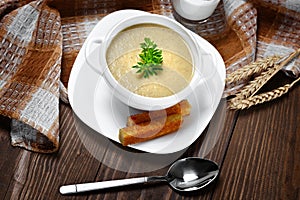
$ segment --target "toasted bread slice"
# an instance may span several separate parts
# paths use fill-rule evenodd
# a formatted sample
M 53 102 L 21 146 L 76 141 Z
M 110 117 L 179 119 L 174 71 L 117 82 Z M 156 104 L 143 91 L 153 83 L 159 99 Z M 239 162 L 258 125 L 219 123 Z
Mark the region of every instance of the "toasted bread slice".
M 119 130 L 119 139 L 122 145 L 125 146 L 132 144 L 134 144 L 146 141 L 177 131 L 180 127 L 182 123 L 183 119 L 182 115 L 180 114 L 173 114 L 163 118 L 158 118 L 150 122 L 146 122 L 131 126 L 123 128 Z
M 170 107 L 163 110 L 159 110 L 155 111 L 145 112 L 129 116 L 127 119 L 127 126 L 131 126 L 142 123 L 149 122 L 156 119 L 174 114 L 180 114 L 183 116 L 189 115 L 190 114 L 191 106 L 187 100 L 184 100 Z

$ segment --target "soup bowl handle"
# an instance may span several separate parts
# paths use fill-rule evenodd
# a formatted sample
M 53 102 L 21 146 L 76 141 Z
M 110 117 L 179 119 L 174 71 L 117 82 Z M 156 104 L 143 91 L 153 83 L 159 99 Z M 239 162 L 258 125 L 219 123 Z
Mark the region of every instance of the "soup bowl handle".
M 88 40 L 84 51 L 85 55 L 86 62 L 94 71 L 102 76 L 104 72 L 105 68 L 106 67 L 102 66 L 98 63 L 93 62 L 90 60 L 94 57 L 91 56 L 93 52 L 92 50 L 93 45 L 97 45 L 97 47 L 95 48 L 96 50 L 99 45 L 100 47 L 103 43 L 104 39 L 102 38 L 90 38 L 92 39 Z M 99 59 L 96 60 L 99 62 Z M 96 58 L 98 58 L 97 56 Z M 95 61 L 94 59 L 93 61 Z M 100 54 L 99 55 L 100 57 Z

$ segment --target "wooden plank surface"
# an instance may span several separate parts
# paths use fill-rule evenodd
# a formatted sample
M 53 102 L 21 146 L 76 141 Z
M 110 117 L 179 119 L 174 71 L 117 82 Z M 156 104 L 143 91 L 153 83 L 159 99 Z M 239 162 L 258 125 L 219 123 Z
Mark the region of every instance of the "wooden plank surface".
M 300 199 L 300 128 L 299 124 L 300 120 L 300 88 L 296 86 L 290 93 L 283 97 L 272 102 L 263 104 L 241 112 L 238 118 L 222 168 L 221 175 L 213 199 L 286 199 L 293 200 Z M 282 75 L 273 81 L 281 80 L 281 85 L 284 78 Z
M 10 127 L 10 120 L 0 115 L 0 199 L 137 199 L 256 199 L 281 199 L 296 200 L 300 199 L 300 130 L 299 126 L 300 118 L 300 102 L 300 89 L 297 84 L 292 91 L 280 99 L 242 111 L 230 111 L 226 109 L 226 100 L 222 101 L 214 117 L 202 135 L 184 152 L 165 156 L 155 155 L 146 155 L 141 152 L 126 149 L 98 134 L 82 123 L 73 113 L 69 105 L 60 104 L 60 126 L 61 146 L 58 153 L 48 155 L 35 153 L 11 146 L 9 133 Z M 66 184 L 75 183 L 118 179 L 142 176 L 163 175 L 167 172 L 169 164 L 167 161 L 192 156 L 204 157 L 213 160 L 219 164 L 221 168 L 220 176 L 216 183 L 207 189 L 191 194 L 180 194 L 175 192 L 165 184 L 133 186 L 69 196 L 63 196 L 59 194 L 59 186 Z M 142 1 L 130 1 L 133 7 L 150 11 L 154 9 L 153 2 L 159 2 L 156 6 L 162 4 L 163 9 L 165 1 L 156 1 L 144 0 Z M 61 16 L 68 16 L 81 15 L 78 5 L 69 3 L 56 7 L 62 10 L 69 10 L 64 8 L 75 8 Z M 118 1 L 114 1 L 105 12 L 109 12 L 125 6 Z M 283 84 L 283 76 L 272 82 L 273 87 L 277 83 Z M 92 7 L 89 11 L 94 12 L 95 5 L 87 5 Z M 126 5 L 130 4 L 126 0 Z M 217 42 L 225 42 L 221 40 Z
M 125 160 L 129 157 L 121 157 L 116 149 L 121 148 L 98 134 L 94 135 L 92 131 L 78 123 L 78 119 L 73 113 L 69 106 L 61 104 L 61 146 L 58 153 L 49 155 L 33 153 L 25 150 L 13 147 L 9 143 L 9 124 L 7 121 L 5 127 L 1 128 L 1 151 L 0 164 L 2 171 L 7 172 L 0 174 L 1 183 L 3 187 L 1 187 L 0 199 L 73 199 L 113 199 L 117 198 L 124 199 L 175 199 L 183 197 L 182 194 L 178 194 L 169 188 L 166 184 L 135 186 L 105 191 L 101 191 L 73 196 L 61 196 L 58 191 L 60 185 L 72 183 L 98 181 L 142 176 L 159 175 L 165 175 L 169 165 L 164 166 L 154 171 L 143 172 L 143 170 L 135 174 L 137 162 Z M 223 161 L 236 116 L 234 112 L 226 112 L 226 103 L 224 100 L 220 105 L 212 121 L 200 138 L 179 157 L 194 156 L 206 157 L 220 163 L 224 162 Z M 206 192 L 202 191 L 191 196 L 192 199 L 210 199 L 213 189 Z M 125 164 L 125 170 L 127 166 L 130 172 L 122 171 L 117 168 Z M 88 131 L 90 135 L 88 137 L 80 134 L 84 131 Z M 92 144 L 90 140 L 98 142 L 100 141 L 101 145 Z M 149 157 L 163 159 L 159 156 Z M 179 156 L 175 155 L 174 160 Z M 137 155 L 141 152 L 135 152 Z
M 280 99 L 242 111 L 230 111 L 226 109 L 226 101 L 222 100 L 217 111 L 212 120 L 202 135 L 184 152 L 178 155 L 158 156 L 148 157 L 154 161 L 148 161 L 146 168 L 142 158 L 144 154 L 140 152 L 125 149 L 119 145 L 94 132 L 77 119 L 68 105 L 61 104 L 60 108 L 61 112 L 61 146 L 58 153 L 49 155 L 35 153 L 11 146 L 9 134 L 10 120 L 4 117 L 0 118 L 0 199 L 289 199 L 293 200 L 299 199 L 300 192 L 300 151 L 299 108 L 300 88 L 296 86 L 292 91 Z M 70 196 L 63 196 L 58 193 L 59 186 L 66 184 L 117 179 L 142 176 L 163 175 L 167 172 L 168 164 L 160 166 L 160 161 L 167 159 L 176 159 L 189 156 L 195 156 L 204 157 L 215 161 L 221 166 L 221 173 L 216 183 L 206 190 L 188 195 L 175 192 L 165 184 L 133 186 Z

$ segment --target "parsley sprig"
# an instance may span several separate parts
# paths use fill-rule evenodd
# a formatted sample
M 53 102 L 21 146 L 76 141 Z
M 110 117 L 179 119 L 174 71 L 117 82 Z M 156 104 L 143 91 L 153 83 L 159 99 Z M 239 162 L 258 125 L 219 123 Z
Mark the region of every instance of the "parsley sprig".
M 157 75 L 157 71 L 159 71 L 163 70 L 162 65 L 163 59 L 162 54 L 162 50 L 158 49 L 157 50 L 157 45 L 149 38 L 144 38 L 144 42 L 139 44 L 142 49 L 142 51 L 139 55 L 141 61 L 136 63 L 138 64 L 131 67 L 134 68 L 138 69 L 136 73 L 142 73 L 144 78 L 148 78 L 151 75 Z

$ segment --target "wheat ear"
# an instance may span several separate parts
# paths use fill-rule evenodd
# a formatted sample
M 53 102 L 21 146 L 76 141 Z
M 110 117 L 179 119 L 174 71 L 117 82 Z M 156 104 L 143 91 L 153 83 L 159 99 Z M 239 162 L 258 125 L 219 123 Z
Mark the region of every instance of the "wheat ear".
M 229 101 L 229 106 L 227 106 L 231 109 L 245 109 L 251 107 L 251 106 L 259 104 L 270 101 L 279 97 L 280 97 L 288 92 L 300 79 L 300 77 L 294 81 L 290 84 L 287 84 L 283 86 L 268 92 L 263 93 L 258 95 L 253 96 L 246 99 L 233 99 Z
M 261 73 L 263 71 L 268 70 L 266 69 L 272 66 L 282 58 L 279 56 L 272 56 L 265 59 L 254 62 L 251 63 L 233 72 L 226 77 L 226 84 L 228 84 L 236 82 L 247 79 L 252 76 L 252 75 Z

